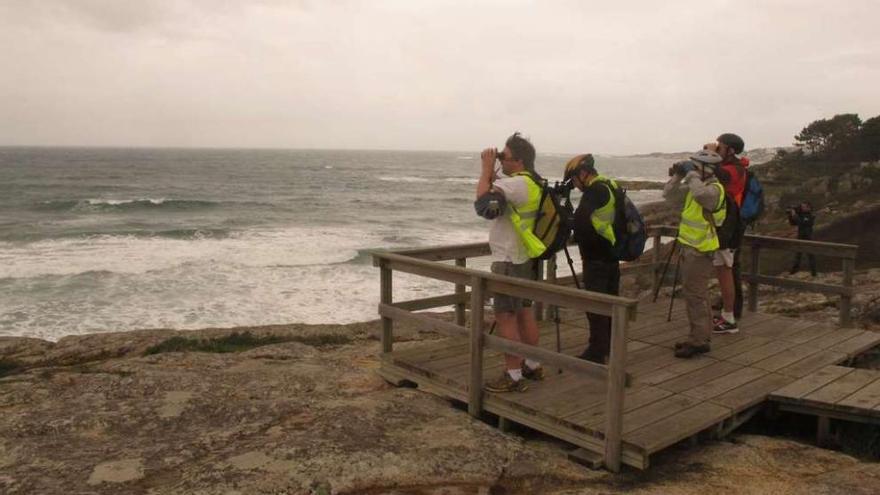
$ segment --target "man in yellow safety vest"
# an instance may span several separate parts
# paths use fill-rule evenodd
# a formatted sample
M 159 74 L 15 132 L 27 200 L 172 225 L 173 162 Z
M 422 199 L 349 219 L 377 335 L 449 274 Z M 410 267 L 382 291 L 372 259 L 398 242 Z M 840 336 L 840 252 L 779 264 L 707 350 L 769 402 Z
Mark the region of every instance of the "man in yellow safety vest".
M 614 181 L 600 175 L 596 169 L 594 157 L 590 154 L 583 154 L 574 157 L 566 165 L 564 176 L 565 181 L 571 180 L 573 186 L 583 193 L 578 206 L 574 213 L 574 237 L 577 242 L 582 259 L 583 287 L 586 290 L 614 295 L 618 295 L 620 278 L 619 262 L 612 250 L 617 242 L 614 227 L 616 212 L 615 192 L 618 186 Z M 578 356 L 583 359 L 605 365 L 610 350 L 611 320 L 609 316 L 592 313 L 586 313 L 589 324 L 589 338 L 588 347 Z
M 481 152 L 482 171 L 477 186 L 475 207 L 480 215 L 492 220 L 489 236 L 493 273 L 532 280 L 537 279 L 537 263 L 530 256 L 527 241 L 522 234 L 533 228 L 540 203 L 541 189 L 536 182 L 534 168 L 535 150 L 532 144 L 517 132 L 509 137 L 502 152 L 489 147 Z M 495 294 L 493 298 L 493 308 L 500 335 L 505 338 L 533 346 L 538 346 L 539 332 L 531 301 L 503 294 Z M 540 363 L 514 355 L 505 354 L 505 369 L 499 378 L 485 384 L 485 390 L 492 392 L 522 392 L 528 388 L 526 379 L 543 380 L 544 373 Z M 500 161 L 504 177 L 497 177 L 494 168 L 496 160 Z
M 707 295 L 709 279 L 714 275 L 713 260 L 714 252 L 720 248 L 717 230 L 723 223 L 726 215 L 724 187 L 714 176 L 715 167 L 723 160 L 713 151 L 703 150 L 692 156 L 690 160 L 675 163 L 670 170 L 671 177 L 664 187 L 663 196 L 668 203 L 682 212 L 677 239 L 681 249 L 681 269 L 683 290 L 690 328 L 689 339 L 675 345 L 675 357 L 688 358 L 710 351 L 710 342 L 713 325 L 711 309 Z

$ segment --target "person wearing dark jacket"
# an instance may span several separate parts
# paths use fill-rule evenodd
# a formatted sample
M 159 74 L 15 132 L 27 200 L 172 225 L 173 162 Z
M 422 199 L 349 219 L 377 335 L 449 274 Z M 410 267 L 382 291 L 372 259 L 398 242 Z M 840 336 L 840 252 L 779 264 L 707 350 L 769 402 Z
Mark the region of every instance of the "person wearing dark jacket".
M 566 164 L 564 180 L 569 181 L 583 193 L 574 215 L 574 238 L 578 245 L 582 260 L 584 289 L 612 295 L 618 295 L 620 278 L 619 261 L 611 250 L 616 241 L 614 226 L 616 203 L 612 190 L 617 188 L 617 183 L 598 174 L 593 156 L 589 154 L 577 155 Z M 587 348 L 579 355 L 580 358 L 604 365 L 609 355 L 610 347 L 611 317 L 592 313 L 587 313 L 589 324 L 589 340 Z
M 797 238 L 803 240 L 810 240 L 812 239 L 815 216 L 812 212 L 812 208 L 810 202 L 804 201 L 797 207 L 788 209 L 788 217 L 790 225 L 797 226 L 798 230 L 797 234 Z M 790 271 L 792 275 L 799 270 L 803 253 L 797 252 L 795 258 L 794 263 Z M 806 254 L 810 265 L 811 276 L 815 277 L 817 275 L 815 257 L 813 254 Z

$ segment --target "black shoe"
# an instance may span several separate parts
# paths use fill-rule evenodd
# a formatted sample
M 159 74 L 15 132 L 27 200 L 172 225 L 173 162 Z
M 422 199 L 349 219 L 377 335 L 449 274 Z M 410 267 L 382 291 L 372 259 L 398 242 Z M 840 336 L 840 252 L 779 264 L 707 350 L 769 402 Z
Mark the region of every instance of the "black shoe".
M 734 322 L 730 322 L 721 317 L 714 321 L 713 334 L 734 334 L 739 332 L 738 325 Z
M 706 353 L 710 351 L 710 344 L 694 345 L 690 343 L 686 343 L 680 347 L 676 349 L 674 355 L 678 358 L 691 358 L 700 354 Z
M 592 351 L 589 347 L 577 357 L 581 359 L 599 364 L 605 364 L 605 356 L 597 352 Z

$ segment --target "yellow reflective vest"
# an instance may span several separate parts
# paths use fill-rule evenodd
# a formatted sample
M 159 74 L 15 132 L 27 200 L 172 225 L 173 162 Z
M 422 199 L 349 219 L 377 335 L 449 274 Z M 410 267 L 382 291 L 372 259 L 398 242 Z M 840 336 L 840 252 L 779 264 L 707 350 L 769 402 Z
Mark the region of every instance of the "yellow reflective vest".
M 719 198 L 717 208 L 711 213 L 711 217 L 705 213 L 703 208 L 694 198 L 689 190 L 686 196 L 684 206 L 682 211 L 677 240 L 681 243 L 702 252 L 716 251 L 720 246 L 716 229 L 722 225 L 726 217 L 724 186 L 716 181 L 713 185 L 719 189 Z M 708 217 L 713 220 L 710 224 Z
M 587 188 L 597 181 L 602 182 L 609 190 L 610 199 L 604 206 L 593 211 L 591 215 L 591 223 L 597 234 L 609 241 L 612 247 L 616 244 L 616 237 L 614 231 L 614 223 L 616 211 L 615 207 L 616 203 L 614 192 L 618 187 L 616 182 L 603 176 L 599 175 L 591 179 L 587 184 Z
M 547 247 L 542 242 L 534 233 L 534 227 L 541 200 L 542 190 L 530 173 L 526 172 L 513 173 L 513 176 L 525 176 L 528 194 L 528 199 L 525 204 L 516 209 L 510 202 L 508 205 L 510 209 L 509 214 L 513 227 L 524 246 L 527 254 L 531 258 L 536 258 L 543 254 Z

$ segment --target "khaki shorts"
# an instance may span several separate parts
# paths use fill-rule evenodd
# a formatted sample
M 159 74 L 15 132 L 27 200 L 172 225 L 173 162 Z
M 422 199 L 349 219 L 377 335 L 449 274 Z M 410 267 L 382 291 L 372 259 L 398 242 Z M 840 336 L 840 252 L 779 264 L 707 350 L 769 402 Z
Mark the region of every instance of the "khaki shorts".
M 734 262 L 734 250 L 730 249 L 718 249 L 713 254 L 713 266 L 719 267 L 724 266 L 732 269 Z
M 537 276 L 536 263 L 531 260 L 521 264 L 514 264 L 510 262 L 493 262 L 491 265 L 491 272 L 496 274 L 531 280 L 536 280 Z M 495 294 L 493 297 L 493 310 L 496 312 L 515 312 L 519 310 L 532 305 L 533 301 L 503 294 Z

